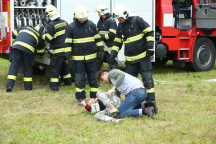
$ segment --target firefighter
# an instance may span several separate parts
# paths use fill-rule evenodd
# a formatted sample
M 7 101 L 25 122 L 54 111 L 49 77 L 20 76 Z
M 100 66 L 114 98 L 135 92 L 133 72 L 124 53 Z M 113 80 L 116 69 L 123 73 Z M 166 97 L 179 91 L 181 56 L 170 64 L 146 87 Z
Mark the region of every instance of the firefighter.
M 101 40 L 100 36 L 97 31 L 95 25 L 92 21 L 88 20 L 88 13 L 86 8 L 82 6 L 77 6 L 74 13 L 74 20 L 72 23 L 67 26 L 66 33 L 66 37 L 65 42 L 67 51 L 66 56 L 68 62 L 71 58 L 72 58 L 75 71 L 75 83 L 76 93 L 75 95 L 79 105 L 80 105 L 82 101 L 86 98 L 85 87 L 86 83 L 85 78 L 85 74 L 87 74 L 89 84 L 90 88 L 90 98 L 96 98 L 96 94 L 99 89 L 99 86 L 96 79 L 97 71 L 96 59 L 97 57 L 102 60 L 104 56 L 103 44 Z
M 33 66 L 35 65 L 34 54 L 37 47 L 37 53 L 39 57 L 42 57 L 44 53 L 44 40 L 42 39 L 43 31 L 43 27 L 42 25 L 38 25 L 34 27 L 30 26 L 24 26 L 13 31 L 12 34 L 13 39 L 15 39 L 10 56 L 10 60 L 11 62 L 7 78 L 6 89 L 7 92 L 11 92 L 14 86 L 17 75 L 21 62 L 23 62 L 23 68 L 24 78 L 23 76 L 24 86 L 25 90 L 32 90 L 32 80 Z
M 67 25 L 68 25 L 67 22 L 61 19 L 60 20 L 60 15 L 59 15 L 55 6 L 54 6 L 51 5 L 46 8 L 46 15 L 48 19 L 47 29 L 46 30 L 46 34 L 44 34 L 43 39 L 50 43 L 50 49 L 52 50 L 50 66 L 51 66 L 51 73 L 50 86 L 50 90 L 54 91 L 58 91 L 59 82 L 59 78 L 61 70 L 62 70 L 63 77 L 64 81 L 64 85 L 66 85 L 70 86 L 72 82 L 70 71 L 68 66 L 66 65 L 65 60 L 65 48 L 64 44 L 65 38 L 65 33 Z
M 119 23 L 111 54 L 111 61 L 114 61 L 114 59 L 117 55 L 123 44 L 124 42 L 125 46 L 125 55 L 126 63 L 125 72 L 137 77 L 139 72 L 140 72 L 145 87 L 147 91 L 147 97 L 146 102 L 149 103 L 155 103 L 155 97 L 154 82 L 152 76 L 152 72 L 153 68 L 151 62 L 151 58 L 154 54 L 153 45 L 154 47 L 154 34 L 151 27 L 150 27 L 148 23 L 144 21 L 141 17 L 137 16 L 135 16 L 135 13 L 129 10 L 124 6 L 120 4 L 114 8 L 113 15 L 113 17 L 118 19 Z M 154 112 L 157 113 L 157 108 L 156 106 Z
M 101 36 L 101 38 L 109 48 L 111 51 L 115 37 L 117 26 L 115 19 L 112 19 L 112 17 L 108 10 L 107 6 L 103 5 L 99 5 L 95 10 L 95 12 L 98 12 L 98 15 L 100 18 L 97 24 L 97 28 L 100 36 Z M 97 67 L 98 72 L 102 66 L 103 62 L 107 62 L 109 65 L 110 69 L 117 68 L 118 70 L 118 65 L 117 61 L 114 61 L 112 64 L 110 61 L 110 55 L 104 47 L 105 54 L 104 59 L 102 61 L 98 60 Z

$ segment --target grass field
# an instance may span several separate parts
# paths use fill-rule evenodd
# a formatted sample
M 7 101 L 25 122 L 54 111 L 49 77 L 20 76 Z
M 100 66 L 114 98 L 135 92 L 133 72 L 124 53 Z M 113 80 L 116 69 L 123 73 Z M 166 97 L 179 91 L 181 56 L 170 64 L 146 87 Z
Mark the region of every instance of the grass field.
M 46 90 L 49 86 L 49 80 L 41 76 L 33 76 L 33 91 L 24 91 L 23 80 L 22 74 L 19 74 L 13 91 L 9 93 L 4 92 L 9 64 L 9 62 L 0 58 L 0 65 L 1 69 L 0 74 L 0 89 L 0 144 L 12 144 L 43 143 L 49 144 L 58 143 L 74 143 L 103 144 L 115 143 L 136 144 L 146 144 L 150 143 L 155 144 L 168 144 L 174 143 L 180 144 L 184 143 L 207 144 L 216 144 L 216 82 L 206 82 L 205 80 L 216 78 L 216 65 L 212 71 L 204 72 L 198 72 L 194 73 L 185 71 L 187 70 L 172 67 L 169 64 L 162 68 L 154 68 L 153 75 L 155 82 L 155 87 L 157 103 L 159 111 L 154 120 L 145 117 L 129 118 L 125 118 L 123 124 L 119 125 L 115 125 L 111 123 L 99 122 L 94 119 L 94 115 L 89 114 L 83 107 L 79 107 L 75 98 L 75 88 L 74 84 L 70 87 L 60 87 L 59 92 L 47 92 Z M 101 85 L 102 90 L 108 90 L 112 85 Z M 89 98 L 89 89 L 87 85 L 87 101 Z

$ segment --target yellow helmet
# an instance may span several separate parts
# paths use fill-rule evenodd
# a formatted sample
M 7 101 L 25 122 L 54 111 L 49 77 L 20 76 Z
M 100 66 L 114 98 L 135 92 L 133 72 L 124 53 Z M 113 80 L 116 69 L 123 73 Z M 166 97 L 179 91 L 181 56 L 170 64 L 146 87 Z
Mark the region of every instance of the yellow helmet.
M 87 9 L 83 6 L 77 6 L 74 12 L 74 15 L 75 19 L 81 19 L 82 21 L 86 21 L 88 18 L 88 13 Z
M 101 15 L 105 15 L 105 14 L 109 13 L 108 8 L 106 5 L 99 5 L 95 10 L 95 12 L 99 12 Z
M 40 29 L 40 25 L 39 24 L 35 26 L 34 29 L 39 32 Z
M 39 24 L 35 26 L 34 29 L 38 32 L 39 32 L 43 31 L 44 33 L 44 29 L 45 29 L 43 25 L 44 24 Z
M 120 18 L 121 17 L 125 19 L 126 20 L 127 19 L 129 15 L 129 11 L 124 5 L 120 4 L 116 6 L 113 11 L 113 18 Z
M 56 7 L 52 5 L 49 5 L 46 9 L 46 15 L 50 20 L 54 20 L 60 17 L 60 15 L 59 15 Z

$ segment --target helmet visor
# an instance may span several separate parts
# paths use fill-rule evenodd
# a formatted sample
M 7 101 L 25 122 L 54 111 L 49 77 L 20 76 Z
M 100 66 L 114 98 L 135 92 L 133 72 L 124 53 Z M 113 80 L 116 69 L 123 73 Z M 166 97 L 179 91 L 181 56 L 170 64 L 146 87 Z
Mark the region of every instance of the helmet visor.
M 80 21 L 84 21 L 88 20 L 87 16 L 86 18 L 76 18 Z
M 114 12 L 112 17 L 115 18 L 117 18 L 122 17 L 116 14 Z

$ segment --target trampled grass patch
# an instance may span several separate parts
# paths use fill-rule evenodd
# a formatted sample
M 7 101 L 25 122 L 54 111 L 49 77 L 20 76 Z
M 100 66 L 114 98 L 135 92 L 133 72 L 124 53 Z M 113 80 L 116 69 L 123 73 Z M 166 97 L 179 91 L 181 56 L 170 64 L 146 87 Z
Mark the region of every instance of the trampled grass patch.
M 6 93 L 5 87 L 9 63 L 8 61 L 0 59 L 0 64 L 1 68 L 0 75 L 1 80 L 0 85 L 1 90 L 0 95 L 0 143 L 6 144 L 7 143 L 56 143 L 99 143 L 103 144 L 112 143 L 130 143 L 159 143 L 157 144 L 165 143 L 207 143 L 211 144 L 216 143 L 216 109 L 215 105 L 216 101 L 215 82 L 206 82 L 206 80 L 215 78 L 216 66 L 213 70 L 206 72 L 187 72 L 186 70 L 172 67 L 168 64 L 162 68 L 154 68 L 153 75 L 155 82 L 156 98 L 159 111 L 154 120 L 145 117 L 125 118 L 123 124 L 119 125 L 114 125 L 110 123 L 96 121 L 93 115 L 88 113 L 83 107 L 79 107 L 75 98 L 75 88 L 74 84 L 70 87 L 60 87 L 58 92 L 46 91 L 49 87 L 49 80 L 42 76 L 33 76 L 33 91 L 24 91 L 23 84 L 23 75 L 19 74 L 14 88 L 11 93 Z M 107 90 L 113 86 L 109 85 L 101 84 L 101 90 Z M 86 86 L 87 97 L 86 102 L 89 98 L 89 87 Z

